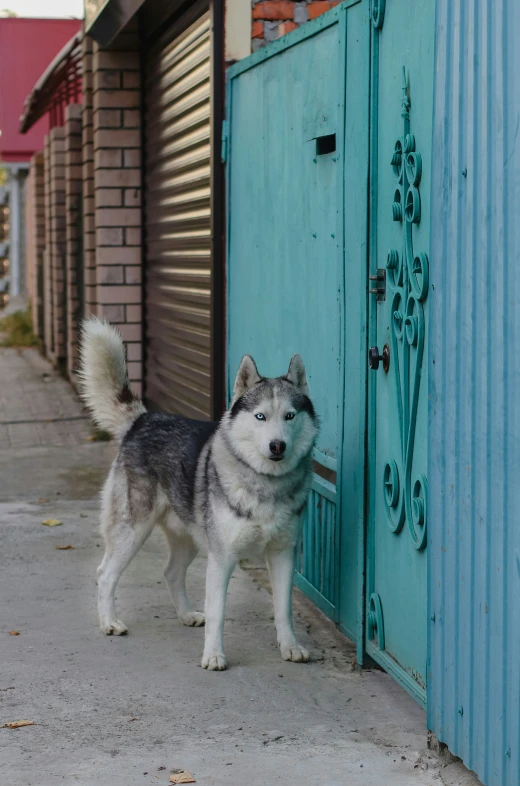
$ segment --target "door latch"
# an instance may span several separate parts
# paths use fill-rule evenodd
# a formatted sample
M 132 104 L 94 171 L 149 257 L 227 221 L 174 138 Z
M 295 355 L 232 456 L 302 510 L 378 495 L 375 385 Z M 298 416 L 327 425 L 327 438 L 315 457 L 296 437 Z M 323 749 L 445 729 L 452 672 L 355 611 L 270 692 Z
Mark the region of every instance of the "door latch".
M 377 282 L 377 286 L 369 289 L 369 294 L 375 294 L 377 301 L 385 301 L 386 295 L 386 269 L 377 269 L 376 275 L 370 275 L 369 278 L 370 281 Z

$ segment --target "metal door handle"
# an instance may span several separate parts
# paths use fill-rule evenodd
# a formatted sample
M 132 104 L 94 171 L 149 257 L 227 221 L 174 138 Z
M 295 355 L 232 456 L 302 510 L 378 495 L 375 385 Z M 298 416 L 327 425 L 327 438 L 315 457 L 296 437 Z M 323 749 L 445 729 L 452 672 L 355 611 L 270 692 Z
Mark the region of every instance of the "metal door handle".
M 368 352 L 369 364 L 370 369 L 375 370 L 379 368 L 380 361 L 382 361 L 384 371 L 388 372 L 390 365 L 390 349 L 388 344 L 384 344 L 382 355 L 379 354 L 379 350 L 377 346 L 371 347 Z

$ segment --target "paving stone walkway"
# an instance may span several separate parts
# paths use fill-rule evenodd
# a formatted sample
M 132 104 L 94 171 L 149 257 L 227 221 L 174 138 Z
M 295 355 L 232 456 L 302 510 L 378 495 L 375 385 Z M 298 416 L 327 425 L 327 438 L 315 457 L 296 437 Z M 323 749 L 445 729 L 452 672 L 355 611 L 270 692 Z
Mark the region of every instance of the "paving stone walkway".
M 71 385 L 34 349 L 0 349 L 0 449 L 40 446 L 76 446 L 85 442 L 91 433 L 90 421 Z

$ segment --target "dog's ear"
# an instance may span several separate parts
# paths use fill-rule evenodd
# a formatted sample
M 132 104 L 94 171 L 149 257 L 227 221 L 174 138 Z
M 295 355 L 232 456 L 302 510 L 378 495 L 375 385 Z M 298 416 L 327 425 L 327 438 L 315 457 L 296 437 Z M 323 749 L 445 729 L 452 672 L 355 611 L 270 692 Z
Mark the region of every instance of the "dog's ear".
M 305 395 L 309 396 L 309 388 L 304 364 L 300 354 L 295 354 L 291 359 L 288 371 L 285 377 L 291 382 Z
M 251 356 L 246 355 L 242 358 L 235 381 L 233 395 L 235 400 L 243 396 L 248 389 L 261 380 L 255 362 Z

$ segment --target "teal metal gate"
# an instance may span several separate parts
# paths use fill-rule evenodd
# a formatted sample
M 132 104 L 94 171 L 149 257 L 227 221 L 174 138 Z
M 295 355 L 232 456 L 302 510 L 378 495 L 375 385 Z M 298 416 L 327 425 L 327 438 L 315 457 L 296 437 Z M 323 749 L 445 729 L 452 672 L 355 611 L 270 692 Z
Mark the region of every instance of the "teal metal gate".
M 321 431 L 315 454 L 315 473 L 298 561 L 297 584 L 355 639 L 360 618 L 358 557 L 359 527 L 363 520 L 363 469 L 365 344 L 365 306 L 368 85 L 368 52 L 367 3 L 353 0 L 229 69 L 226 141 L 228 166 L 228 391 L 242 354 L 252 353 L 263 375 L 285 374 L 291 354 L 299 351 L 306 362 L 313 399 L 321 420 Z M 356 194 L 349 211 L 344 211 L 346 182 Z M 355 46 L 365 35 L 366 47 Z M 353 89 L 347 88 L 351 72 Z M 344 359 L 350 355 L 348 371 Z
M 366 651 L 396 677 L 418 700 L 423 700 L 426 665 L 426 387 L 425 379 L 429 235 L 428 231 L 433 62 L 433 0 L 419 5 L 412 0 L 382 1 L 352 0 L 229 69 L 225 152 L 227 160 L 228 254 L 228 391 L 243 353 L 253 354 L 263 375 L 284 374 L 292 352 L 301 352 L 308 369 L 312 395 L 323 424 L 315 456 L 315 474 L 300 549 L 296 582 L 357 644 L 360 664 Z M 367 328 L 373 345 L 390 347 L 390 370 L 367 371 Z M 368 295 L 368 272 L 375 278 L 370 287 L 378 292 Z

